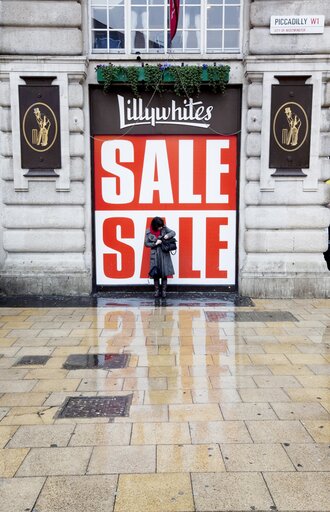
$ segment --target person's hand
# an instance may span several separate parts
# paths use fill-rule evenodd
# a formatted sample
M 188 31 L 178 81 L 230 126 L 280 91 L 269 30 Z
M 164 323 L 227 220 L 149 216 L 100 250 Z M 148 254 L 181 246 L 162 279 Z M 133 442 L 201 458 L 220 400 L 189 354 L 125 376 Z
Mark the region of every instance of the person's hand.
M 168 235 L 166 234 L 164 237 L 164 239 L 168 239 Z
M 155 246 L 156 244 L 156 246 L 161 244 L 162 242 L 162 240 L 158 239 L 156 242 Z

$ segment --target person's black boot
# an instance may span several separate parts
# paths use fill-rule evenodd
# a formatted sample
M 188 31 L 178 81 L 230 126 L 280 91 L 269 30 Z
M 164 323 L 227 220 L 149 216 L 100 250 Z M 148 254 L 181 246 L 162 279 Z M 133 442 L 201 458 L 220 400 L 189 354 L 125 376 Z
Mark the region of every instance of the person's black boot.
M 162 279 L 162 298 L 166 298 L 167 284 L 167 279 L 165 278 L 166 279 Z
M 154 296 L 155 298 L 159 298 L 160 296 L 160 292 L 159 279 L 154 279 L 154 285 L 155 289 Z

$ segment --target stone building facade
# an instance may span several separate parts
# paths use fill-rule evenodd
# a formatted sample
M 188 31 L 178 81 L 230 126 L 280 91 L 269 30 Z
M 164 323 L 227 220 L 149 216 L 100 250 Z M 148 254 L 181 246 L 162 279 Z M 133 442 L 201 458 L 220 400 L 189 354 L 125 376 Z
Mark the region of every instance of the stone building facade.
M 243 0 L 234 3 L 240 10 L 240 39 L 238 52 L 209 53 L 179 52 L 173 54 L 170 59 L 187 64 L 222 62 L 231 66 L 230 84 L 241 86 L 241 118 L 238 187 L 237 278 L 236 287 L 241 294 L 256 297 L 330 297 L 330 276 L 323 254 L 327 249 L 330 218 L 330 186 L 324 182 L 330 178 L 330 3 L 323 0 Z M 136 64 L 137 53 L 93 51 L 90 0 L 0 0 L 0 288 L 2 293 L 11 295 L 22 294 L 89 294 L 96 290 L 93 218 L 93 190 L 90 117 L 90 86 L 97 83 L 95 66 L 104 63 Z M 52 77 L 52 85 L 59 85 L 61 128 L 61 167 L 56 176 L 31 176 L 21 167 L 19 105 L 18 88 L 29 78 Z M 277 175 L 269 165 L 272 84 L 278 84 L 280 77 L 303 77 L 307 84 L 313 84 L 312 115 L 309 168 L 304 169 L 304 176 Z M 270 32 L 270 19 L 274 16 L 324 16 L 324 30 L 320 33 L 274 34 Z M 144 62 L 168 62 L 168 54 L 141 52 Z

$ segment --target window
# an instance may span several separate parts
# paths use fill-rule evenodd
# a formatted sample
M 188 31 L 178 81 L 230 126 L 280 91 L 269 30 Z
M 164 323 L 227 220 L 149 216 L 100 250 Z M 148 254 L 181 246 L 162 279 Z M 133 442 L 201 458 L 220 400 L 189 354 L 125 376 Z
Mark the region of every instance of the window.
M 90 0 L 91 8 L 90 16 L 91 24 L 91 49 L 93 53 L 123 53 L 127 54 L 136 53 L 191 53 L 195 54 L 208 53 L 236 53 L 240 51 L 241 0 L 180 0 L 180 14 L 177 33 L 170 45 L 169 38 L 168 19 L 169 7 L 169 0 Z

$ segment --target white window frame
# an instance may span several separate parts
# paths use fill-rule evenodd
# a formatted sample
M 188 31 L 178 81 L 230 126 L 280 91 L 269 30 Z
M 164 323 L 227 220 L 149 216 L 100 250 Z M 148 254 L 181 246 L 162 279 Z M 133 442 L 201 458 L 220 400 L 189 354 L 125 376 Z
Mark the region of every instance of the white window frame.
M 231 5 L 240 8 L 240 19 L 238 28 L 233 30 L 239 31 L 239 46 L 236 50 L 216 49 L 207 49 L 207 0 L 200 0 L 201 13 L 200 24 L 201 28 L 200 47 L 199 51 L 187 49 L 174 49 L 168 48 L 167 41 L 167 34 L 168 30 L 167 23 L 167 17 L 164 13 L 164 51 L 159 51 L 156 49 L 147 50 L 141 49 L 132 50 L 132 32 L 130 10 L 131 4 L 131 0 L 124 0 L 125 17 L 124 20 L 124 34 L 125 48 L 121 49 L 110 49 L 108 39 L 106 49 L 97 49 L 93 48 L 93 32 L 96 30 L 92 28 L 92 9 L 96 7 L 108 9 L 111 0 L 88 0 L 89 49 L 90 53 L 93 57 L 98 56 L 110 55 L 114 57 L 118 55 L 118 57 L 130 56 L 140 54 L 146 56 L 156 56 L 160 58 L 169 54 L 173 55 L 173 57 L 178 57 L 183 55 L 198 56 L 231 55 L 236 57 L 240 55 L 242 51 L 243 31 L 243 6 L 244 0 L 240 0 L 238 4 Z M 225 31 L 232 29 L 224 27 L 222 31 L 222 44 L 224 40 Z M 109 12 L 107 12 L 107 34 L 109 30 Z M 223 5 L 223 16 L 225 11 L 225 5 Z

